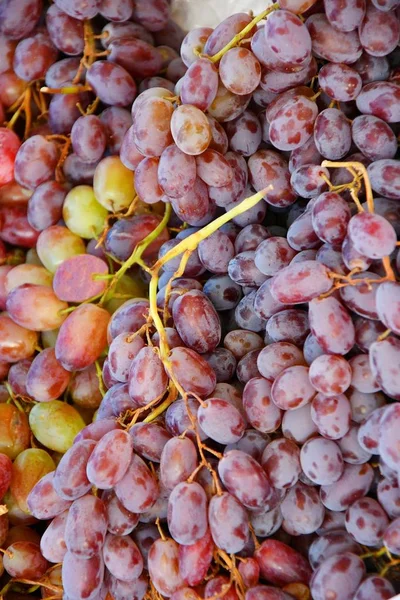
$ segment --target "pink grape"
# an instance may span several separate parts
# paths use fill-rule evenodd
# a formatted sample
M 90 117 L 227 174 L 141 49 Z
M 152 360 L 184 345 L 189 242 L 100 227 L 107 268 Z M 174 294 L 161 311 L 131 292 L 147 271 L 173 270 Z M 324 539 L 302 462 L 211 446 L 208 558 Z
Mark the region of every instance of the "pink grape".
M 393 132 L 388 124 L 381 119 L 372 115 L 361 115 L 353 120 L 352 125 L 352 137 L 354 142 L 367 158 L 373 161 L 384 159 L 391 159 L 395 156 L 397 148 L 396 139 Z
M 117 536 L 109 533 L 106 537 L 103 552 L 104 561 L 105 565 L 113 576 L 122 581 L 132 581 L 140 577 L 143 569 L 143 559 L 134 541 L 128 536 Z
M 312 222 L 314 230 L 320 239 L 325 242 L 337 247 L 343 242 L 347 232 L 347 227 L 351 217 L 351 211 L 344 199 L 338 194 L 334 192 L 326 192 L 317 197 L 311 209 L 312 213 Z
M 46 348 L 36 356 L 32 363 L 28 372 L 26 383 L 27 394 L 39 402 L 46 402 L 60 397 L 62 393 L 66 390 L 70 381 L 71 374 L 63 368 L 55 356 L 55 352 L 53 348 Z
M 119 481 L 115 487 L 115 491 L 118 498 L 124 507 L 131 512 L 143 512 L 149 509 L 157 500 L 159 493 L 157 482 L 144 461 L 138 456 L 133 454 L 132 460 L 123 478 Z
M 171 132 L 177 147 L 186 154 L 193 155 L 198 155 L 208 148 L 211 140 L 210 126 L 205 115 L 195 106 L 187 104 L 183 104 L 174 111 L 171 120 Z
M 61 498 L 57 493 L 54 486 L 54 472 L 51 472 L 40 479 L 35 485 L 30 492 L 27 499 L 27 503 L 30 513 L 36 518 L 46 520 L 51 519 L 62 513 L 70 507 L 71 503 Z
M 318 110 L 316 104 L 310 99 L 304 96 L 299 95 L 294 97 L 287 101 L 270 122 L 269 136 L 273 145 L 280 150 L 293 150 L 302 146 L 310 137 L 313 131 L 314 123 L 318 121 Z
M 351 419 L 351 410 L 349 401 L 343 394 L 339 394 L 327 397 L 320 393 L 318 393 L 312 402 L 311 409 L 311 416 L 319 431 L 323 436 L 329 439 L 340 439 L 347 433 L 350 427 Z
M 182 103 L 192 105 L 204 111 L 211 105 L 217 93 L 218 87 L 218 71 L 212 62 L 206 58 L 198 58 L 194 63 L 190 65 L 183 78 L 180 94 Z
M 344 393 L 352 383 L 352 363 L 347 362 L 342 356 L 323 354 L 315 359 L 311 364 L 309 373 L 310 381 L 313 386 L 317 391 L 322 393 L 327 396 Z
M 277 406 L 283 410 L 292 410 L 303 406 L 311 401 L 315 395 L 316 391 L 309 381 L 308 368 L 300 365 L 294 365 L 283 370 L 276 378 L 273 384 L 271 392 L 272 400 Z
M 367 546 L 375 546 L 381 543 L 383 535 L 389 523 L 388 517 L 383 509 L 377 501 L 372 498 L 366 497 L 358 500 L 350 506 L 346 513 L 346 529 L 354 538 L 358 542 Z
M 317 149 L 324 158 L 331 160 L 337 160 L 342 158 L 349 152 L 351 145 L 351 128 L 343 112 L 334 108 L 328 108 L 319 113 L 315 120 L 314 131 L 314 139 Z
M 261 461 L 262 466 L 267 474 L 270 481 L 274 488 L 281 489 L 289 488 L 296 484 L 301 471 L 299 456 L 299 449 L 295 443 L 285 438 L 277 438 L 268 444 L 264 450 Z
M 67 510 L 54 518 L 42 535 L 40 542 L 40 547 L 42 555 L 49 561 L 55 563 L 63 562 L 65 555 L 67 552 L 67 548 L 65 544 L 65 529 L 68 512 Z
M 198 464 L 197 453 L 196 449 L 192 441 L 188 438 L 178 438 L 174 437 L 167 441 L 162 451 L 160 459 L 160 479 L 163 485 L 168 489 L 172 490 L 180 483 L 186 481 L 196 468 Z
M 227 401 L 219 398 L 209 398 L 199 407 L 198 414 L 198 418 L 199 424 L 208 437 L 220 443 L 225 444 L 237 442 L 242 437 L 245 427 L 245 423 L 239 411 Z
M 142 407 L 164 394 L 167 388 L 168 378 L 161 360 L 158 354 L 150 347 L 143 347 L 137 354 L 131 364 L 129 372 L 129 396 Z M 152 387 L 148 386 L 148 381 L 152 381 Z
M 365 51 L 370 55 L 379 57 L 389 55 L 396 47 L 400 40 L 400 26 L 398 20 L 393 12 L 384 12 L 377 7 L 368 4 L 364 18 L 359 30 L 360 41 Z
M 325 266 L 315 261 L 305 261 L 301 263 L 290 265 L 280 270 L 274 277 L 271 287 L 271 293 L 274 298 L 279 301 L 286 304 L 295 304 L 309 301 L 323 293 L 329 291 L 332 286 L 328 270 Z
M 180 574 L 189 585 L 194 586 L 200 584 L 203 580 L 207 572 L 212 560 L 214 545 L 210 530 L 207 530 L 205 535 L 193 544 L 189 545 L 179 545 L 178 557 Z
M 282 412 L 272 401 L 271 396 L 271 383 L 265 379 L 260 377 L 256 377 L 248 381 L 243 392 L 243 404 L 247 417 L 254 428 L 264 433 L 269 433 L 277 430 L 281 424 Z
M 374 473 L 372 468 L 369 464 L 357 465 L 346 464 L 342 475 L 335 483 L 321 486 L 320 495 L 322 501 L 326 508 L 335 511 L 345 511 L 354 502 L 367 494 L 372 484 Z
M 334 441 L 320 437 L 315 437 L 305 442 L 301 449 L 300 456 L 301 467 L 308 478 L 313 482 L 319 485 L 328 485 L 333 483 L 339 479 L 342 474 L 344 466 L 342 454 L 340 449 Z
M 225 487 L 233 495 L 247 508 L 260 508 L 265 502 L 271 494 L 271 487 L 266 475 L 259 464 L 250 456 L 241 451 L 235 450 L 230 450 L 220 461 L 218 467 L 218 472 Z M 249 486 L 250 481 L 253 483 Z
M 109 489 L 114 487 L 122 479 L 126 472 L 131 461 L 133 447 L 131 438 L 126 431 L 115 430 L 105 434 L 101 440 L 99 441 L 91 454 L 87 464 L 87 476 L 90 482 L 98 488 L 103 489 Z
M 203 537 L 207 530 L 207 498 L 204 489 L 196 482 L 181 482 L 172 491 L 169 497 L 168 504 L 168 524 L 169 530 L 172 536 L 179 544 L 190 545 L 194 543 Z
M 338 63 L 353 64 L 361 55 L 362 49 L 356 29 L 359 23 L 354 27 L 345 15 L 344 19 L 339 11 L 338 14 L 338 19 L 341 17 L 347 29 L 341 30 L 330 22 L 325 14 L 321 13 L 313 14 L 307 19 L 306 24 L 311 37 L 313 54 L 319 57 L 334 63 Z M 336 8 L 337 0 L 329 0 Z M 329 9 L 327 9 L 327 16 L 329 13 Z M 364 14 L 361 13 L 361 19 Z
M 285 530 L 292 532 L 296 535 L 300 535 L 313 533 L 322 525 L 325 514 L 325 509 L 319 497 L 317 489 L 300 482 L 290 489 L 280 505 L 281 512 L 284 518 L 282 527 Z
M 164 150 L 161 155 L 158 167 L 158 181 L 160 186 L 168 197 L 180 197 L 186 195 L 194 186 L 196 178 L 196 166 L 195 159 L 181 151 L 176 145 L 171 145 Z
M 119 536 L 124 536 L 132 532 L 139 522 L 139 514 L 132 513 L 125 508 L 112 490 L 108 490 L 102 493 L 102 499 L 105 505 L 107 515 L 108 531 L 113 534 Z
M 338 600 L 351 600 L 355 593 L 365 574 L 365 566 L 363 561 L 357 556 L 349 552 L 334 555 L 323 562 L 314 573 L 311 582 L 310 589 L 315 600 L 323 600 L 327 592 L 333 591 L 337 596 Z
M 299 17 L 288 11 L 284 10 L 276 10 L 268 18 L 264 29 L 267 42 L 271 50 L 279 60 L 290 66 L 302 66 L 309 60 L 311 53 L 311 39 L 306 27 Z
M 246 512 L 242 505 L 237 501 L 235 497 L 226 492 L 212 497 L 208 510 L 208 516 L 211 534 L 216 545 L 227 552 L 232 553 L 240 552 L 243 548 L 249 536 L 248 520 Z
M 155 587 L 160 593 L 169 597 L 177 590 L 185 585 L 184 579 L 179 571 L 178 552 L 179 554 L 179 544 L 170 538 L 156 540 L 152 545 L 149 551 L 148 562 L 148 568 L 151 579 Z
M 358 588 L 354 597 L 354 600 L 367 600 L 375 595 L 378 599 L 380 595 L 381 600 L 390 600 L 396 592 L 394 588 L 388 579 L 375 575 L 371 575 L 362 581 Z
M 375 81 L 364 86 L 356 100 L 357 108 L 364 114 L 371 114 L 382 119 L 388 123 L 393 123 L 398 121 L 400 112 L 399 105 L 400 91 L 397 86 L 393 82 L 381 81 Z
M 354 326 L 352 322 L 349 314 L 342 304 L 335 297 L 331 297 L 320 300 L 316 298 L 311 301 L 309 305 L 309 315 L 311 332 L 315 337 L 322 349 L 326 352 L 345 355 L 350 351 L 354 344 L 355 338 Z
M 355 100 L 362 88 L 362 82 L 361 77 L 355 70 L 344 64 L 328 63 L 321 68 L 318 75 L 320 85 L 324 92 L 330 97 L 338 101 L 345 102 Z
M 104 503 L 98 497 L 87 494 L 74 501 L 70 508 L 66 522 L 65 537 L 65 542 L 69 552 L 81 558 L 88 559 L 95 558 L 98 553 L 101 549 L 104 542 L 107 528 L 106 513 Z
M 219 75 L 224 86 L 233 93 L 239 95 L 245 95 L 250 94 L 256 89 L 260 82 L 261 74 L 261 67 L 258 61 L 252 52 L 246 48 L 242 48 L 236 47 L 229 50 L 225 53 L 220 62 L 219 71 Z
M 350 552 L 358 555 L 362 553 L 362 550 L 359 544 L 345 531 L 341 529 L 334 529 L 320 534 L 312 543 L 309 549 L 309 560 L 312 567 L 315 570 L 327 559 L 336 554 L 340 554 L 344 552 Z M 344 518 L 344 513 L 336 513 L 336 515 L 342 515 Z
M 102 586 L 104 574 L 104 564 L 101 555 L 97 554 L 87 559 L 83 558 L 72 552 L 67 552 L 64 558 L 62 566 L 62 577 L 65 593 L 70 597 L 76 598 L 78 600 L 92 600 L 97 596 Z
M 374 259 L 380 259 L 391 254 L 395 247 L 397 242 L 397 235 L 392 225 L 385 219 L 379 215 L 374 215 L 369 213 L 363 212 L 352 217 L 349 223 L 348 230 L 349 236 L 356 250 L 367 257 Z
M 261 576 L 274 585 L 286 585 L 293 582 L 300 582 L 308 584 L 311 576 L 311 570 L 307 560 L 298 552 L 284 543 L 274 539 L 268 539 L 263 541 L 259 548 L 255 551 L 255 557 L 260 567 Z

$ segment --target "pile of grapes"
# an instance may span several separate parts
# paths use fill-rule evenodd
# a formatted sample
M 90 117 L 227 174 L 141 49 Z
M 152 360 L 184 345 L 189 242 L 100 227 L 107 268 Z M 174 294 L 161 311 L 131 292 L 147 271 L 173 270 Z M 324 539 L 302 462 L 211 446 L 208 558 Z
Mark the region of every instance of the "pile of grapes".
M 75 600 L 387 600 L 400 591 L 400 246 L 400 162 L 397 155 L 400 126 L 400 0 L 279 0 L 259 15 L 233 14 L 214 29 L 203 27 L 185 33 L 171 20 L 169 0 L 1 0 L 0 9 L 0 545 L 0 599 Z

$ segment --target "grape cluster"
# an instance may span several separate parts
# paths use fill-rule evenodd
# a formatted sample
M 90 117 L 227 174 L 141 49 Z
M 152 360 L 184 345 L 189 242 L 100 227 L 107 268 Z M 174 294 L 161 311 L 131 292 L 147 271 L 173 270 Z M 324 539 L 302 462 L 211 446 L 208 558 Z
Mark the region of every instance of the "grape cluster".
M 185 33 L 170 19 L 169 0 L 57 0 L 48 7 L 39 0 L 4 0 L 0 6 L 0 230 L 0 448 L 0 596 L 11 599 L 21 590 L 57 600 L 387 600 L 400 590 L 396 570 L 400 562 L 400 257 L 400 164 L 398 157 L 400 110 L 400 0 L 280 0 L 256 17 L 235 13 L 215 28 L 201 27 Z

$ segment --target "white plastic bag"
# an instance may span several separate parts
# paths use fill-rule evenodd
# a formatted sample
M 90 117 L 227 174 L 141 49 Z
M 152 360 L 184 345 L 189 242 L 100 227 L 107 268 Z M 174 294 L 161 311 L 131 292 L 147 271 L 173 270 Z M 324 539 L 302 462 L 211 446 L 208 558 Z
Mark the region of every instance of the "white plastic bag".
M 269 6 L 272 2 L 268 0 L 173 0 L 172 3 L 173 10 L 172 17 L 183 29 L 187 31 L 196 27 L 204 26 L 215 27 L 224 19 L 233 13 L 253 11 L 254 15 L 256 15 Z

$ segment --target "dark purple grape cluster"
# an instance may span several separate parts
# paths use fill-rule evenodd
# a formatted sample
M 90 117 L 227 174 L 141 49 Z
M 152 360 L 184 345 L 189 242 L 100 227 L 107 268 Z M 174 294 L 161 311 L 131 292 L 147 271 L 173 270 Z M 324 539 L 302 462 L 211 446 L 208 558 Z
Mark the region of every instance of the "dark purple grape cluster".
M 23 589 L 56 600 L 390 600 L 400 589 L 395 567 L 400 563 L 400 278 L 400 164 L 398 156 L 400 113 L 400 1 L 392 0 L 280 0 L 255 18 L 243 12 L 231 15 L 215 28 L 201 27 L 185 33 L 171 20 L 169 0 L 57 0 L 48 7 L 39 0 L 3 0 L 0 6 L 0 226 L 0 444 L 0 596 L 13 600 Z

